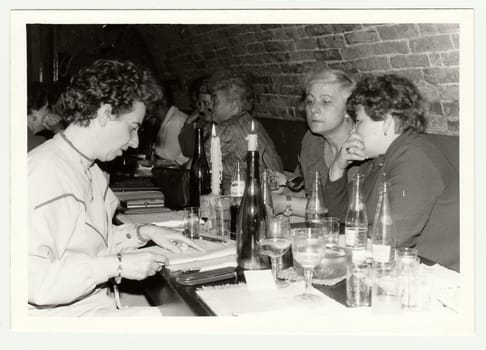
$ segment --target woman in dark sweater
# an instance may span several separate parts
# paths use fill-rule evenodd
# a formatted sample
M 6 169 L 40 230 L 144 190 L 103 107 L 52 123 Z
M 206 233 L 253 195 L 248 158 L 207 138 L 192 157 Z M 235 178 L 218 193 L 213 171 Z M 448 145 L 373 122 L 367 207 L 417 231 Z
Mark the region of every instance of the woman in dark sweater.
M 392 214 L 397 231 L 397 247 L 416 247 L 420 255 L 457 271 L 459 270 L 459 181 L 457 161 L 450 150 L 454 148 L 457 155 L 458 143 L 456 137 L 423 134 L 425 127 L 425 113 L 424 100 L 416 87 L 407 79 L 392 74 L 378 77 L 367 77 L 359 82 L 347 102 L 348 113 L 356 121 L 356 129 L 344 144 L 330 169 L 325 189 L 329 205 L 329 214 L 344 217 L 348 203 L 346 173 L 348 165 L 354 161 L 371 160 L 361 165 L 360 172 L 365 175 L 364 194 L 371 225 L 378 200 L 378 190 L 385 174 L 385 178 L 391 185 L 390 195 Z

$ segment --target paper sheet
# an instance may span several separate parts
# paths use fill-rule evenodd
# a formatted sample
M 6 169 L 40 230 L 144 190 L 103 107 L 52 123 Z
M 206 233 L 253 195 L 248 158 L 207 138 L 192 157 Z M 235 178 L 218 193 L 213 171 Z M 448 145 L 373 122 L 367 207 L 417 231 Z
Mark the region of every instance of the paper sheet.
M 446 268 L 438 264 L 430 266 L 420 264 L 421 273 L 427 275 L 427 282 L 430 288 L 430 292 L 433 299 L 444 307 L 446 307 L 456 312 L 460 312 L 460 274 L 455 271 Z
M 304 282 L 296 282 L 285 288 L 259 290 L 257 291 L 250 291 L 245 284 L 220 286 L 214 287 L 204 287 L 196 292 L 212 310 L 219 316 L 246 316 L 258 314 L 305 314 L 314 313 L 319 310 L 322 312 L 345 310 L 345 306 L 314 289 L 313 293 L 321 296 L 320 303 L 310 305 L 295 298 L 296 295 L 303 293 L 304 289 Z

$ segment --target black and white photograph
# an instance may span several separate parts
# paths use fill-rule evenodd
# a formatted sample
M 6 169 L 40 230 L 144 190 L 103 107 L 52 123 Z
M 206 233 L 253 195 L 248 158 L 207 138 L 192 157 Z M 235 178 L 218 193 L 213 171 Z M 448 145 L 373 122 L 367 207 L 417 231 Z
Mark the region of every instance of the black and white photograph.
M 12 331 L 128 332 L 279 335 L 473 336 L 478 299 L 475 295 L 476 247 L 475 210 L 474 39 L 474 9 L 301 9 L 179 10 L 11 10 L 10 17 L 10 319 Z

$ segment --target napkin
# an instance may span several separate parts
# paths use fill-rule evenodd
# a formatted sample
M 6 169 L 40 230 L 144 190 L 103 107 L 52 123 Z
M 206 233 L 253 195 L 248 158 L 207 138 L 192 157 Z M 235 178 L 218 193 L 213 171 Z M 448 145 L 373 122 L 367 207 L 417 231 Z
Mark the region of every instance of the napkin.
M 460 274 L 455 271 L 446 268 L 438 264 L 430 266 L 422 264 L 420 266 L 420 273 L 426 276 L 428 284 L 430 288 L 431 297 L 441 304 L 443 306 L 448 308 L 457 313 L 460 311 Z

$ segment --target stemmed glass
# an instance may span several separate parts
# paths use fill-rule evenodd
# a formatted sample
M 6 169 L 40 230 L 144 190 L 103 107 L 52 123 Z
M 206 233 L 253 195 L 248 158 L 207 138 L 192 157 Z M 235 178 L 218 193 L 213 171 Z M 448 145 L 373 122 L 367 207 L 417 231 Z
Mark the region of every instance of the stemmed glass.
M 266 232 L 259 240 L 259 254 L 271 257 L 272 274 L 277 287 L 285 287 L 289 285 L 288 280 L 282 280 L 278 278 L 279 270 L 279 259 L 289 250 L 291 242 L 290 237 L 290 226 L 287 218 L 280 216 L 269 216 Z
M 305 301 L 316 301 L 320 299 L 319 295 L 311 294 L 310 291 L 314 267 L 318 265 L 324 257 L 326 244 L 324 230 L 316 228 L 306 227 L 308 228 L 296 228 L 291 230 L 292 250 L 293 256 L 297 262 L 301 264 L 304 269 L 305 287 L 304 293 L 296 296 L 296 298 Z

